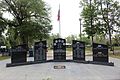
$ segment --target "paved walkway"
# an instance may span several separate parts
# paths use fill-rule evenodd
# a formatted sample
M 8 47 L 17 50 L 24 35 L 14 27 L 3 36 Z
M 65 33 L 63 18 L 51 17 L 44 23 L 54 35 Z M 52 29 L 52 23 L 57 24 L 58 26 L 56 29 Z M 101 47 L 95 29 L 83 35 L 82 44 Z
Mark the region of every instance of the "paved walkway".
M 10 59 L 6 60 L 0 61 L 0 80 L 120 80 L 120 59 L 111 58 L 109 59 L 115 63 L 115 66 L 114 67 L 110 66 L 97 65 L 89 64 L 76 63 L 70 62 L 54 62 L 38 64 L 22 66 L 13 67 L 7 68 L 5 67 L 6 63 L 9 63 L 10 61 Z M 66 69 L 54 69 L 54 65 L 55 66 L 57 65 L 61 65 L 66 66 Z M 91 60 L 91 57 L 88 57 L 87 60 Z M 28 60 L 33 60 L 33 58 L 29 58 Z

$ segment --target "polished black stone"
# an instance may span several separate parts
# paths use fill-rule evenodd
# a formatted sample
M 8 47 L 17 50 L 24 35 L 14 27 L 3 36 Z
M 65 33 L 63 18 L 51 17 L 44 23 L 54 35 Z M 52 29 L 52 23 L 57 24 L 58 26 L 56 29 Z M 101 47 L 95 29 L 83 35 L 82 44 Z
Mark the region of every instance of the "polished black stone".
M 27 45 L 25 44 L 21 44 L 23 45 L 20 45 L 12 47 L 11 52 L 11 63 L 23 63 L 27 61 Z
M 72 42 L 72 46 L 73 52 L 72 50 L 73 54 L 73 60 L 84 60 L 85 62 L 85 42 L 74 40 Z
M 102 62 L 108 62 L 109 61 L 108 56 L 108 46 L 103 44 L 93 43 L 93 61 Z
M 36 42 L 34 46 L 34 61 L 39 61 L 46 60 L 47 49 L 47 45 L 46 41 L 39 41 L 41 42 Z
M 58 61 L 62 60 L 66 60 L 66 40 L 61 38 L 57 38 L 59 39 L 54 39 L 53 42 L 53 48 L 54 56 L 54 60 L 60 60 Z

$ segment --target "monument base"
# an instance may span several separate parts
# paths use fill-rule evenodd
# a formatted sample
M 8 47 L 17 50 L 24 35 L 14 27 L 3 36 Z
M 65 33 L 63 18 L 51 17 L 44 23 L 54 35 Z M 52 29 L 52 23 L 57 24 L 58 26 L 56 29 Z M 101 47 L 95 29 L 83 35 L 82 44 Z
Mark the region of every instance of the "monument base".
M 52 60 L 52 62 L 71 62 L 73 61 L 69 59 L 67 60 Z
M 88 64 L 89 62 L 88 61 L 80 60 L 73 60 L 73 62 L 80 63 Z
M 29 62 L 19 63 L 8 63 L 7 62 L 6 67 L 12 67 L 19 66 L 28 65 L 41 63 L 46 63 L 46 61 L 27 61 Z
M 30 61 L 22 63 L 10 63 L 6 64 L 6 67 L 11 67 L 18 66 L 27 65 L 36 64 L 50 62 L 72 62 L 77 63 L 90 64 L 103 65 L 110 66 L 114 66 L 114 63 L 112 62 L 100 62 L 90 61 L 86 61 L 74 60 L 68 59 L 70 60 L 49 60 L 45 61 L 47 60 L 43 61 Z
M 93 64 L 102 65 L 110 66 L 114 66 L 114 63 L 112 62 L 100 62 L 92 61 L 88 61 L 89 64 Z

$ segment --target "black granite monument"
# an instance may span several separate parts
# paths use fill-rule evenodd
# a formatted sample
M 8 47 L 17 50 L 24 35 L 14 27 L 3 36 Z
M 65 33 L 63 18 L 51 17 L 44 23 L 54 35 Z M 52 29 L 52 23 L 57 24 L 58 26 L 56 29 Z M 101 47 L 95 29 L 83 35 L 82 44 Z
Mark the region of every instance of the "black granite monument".
M 93 61 L 100 62 L 108 62 L 108 46 L 103 44 L 93 43 Z
M 85 42 L 74 40 L 72 42 L 73 56 L 73 60 L 80 60 L 85 61 Z
M 23 45 L 19 45 L 12 48 L 11 53 L 11 63 L 23 63 L 27 61 L 27 47 L 26 46 L 28 45 L 24 44 Z
M 54 60 L 57 61 L 62 61 L 66 60 L 66 40 L 61 38 L 56 38 L 58 39 L 54 39 L 53 42 L 53 46 L 54 56 Z
M 34 46 L 34 61 L 46 61 L 47 47 L 46 41 L 39 41 L 41 42 L 36 42 Z

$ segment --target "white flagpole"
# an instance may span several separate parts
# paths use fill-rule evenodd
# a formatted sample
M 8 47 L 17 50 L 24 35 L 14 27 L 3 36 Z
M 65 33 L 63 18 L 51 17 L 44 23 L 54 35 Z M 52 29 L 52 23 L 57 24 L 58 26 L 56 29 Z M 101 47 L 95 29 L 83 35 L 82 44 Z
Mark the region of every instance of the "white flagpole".
M 59 5 L 59 38 L 61 38 L 61 21 L 60 16 L 61 18 L 60 13 L 60 3 Z

